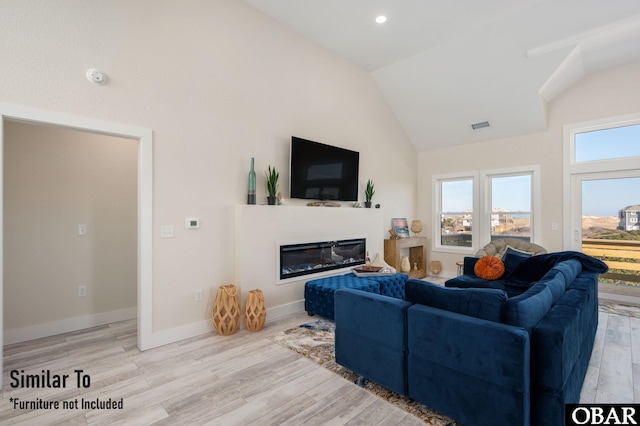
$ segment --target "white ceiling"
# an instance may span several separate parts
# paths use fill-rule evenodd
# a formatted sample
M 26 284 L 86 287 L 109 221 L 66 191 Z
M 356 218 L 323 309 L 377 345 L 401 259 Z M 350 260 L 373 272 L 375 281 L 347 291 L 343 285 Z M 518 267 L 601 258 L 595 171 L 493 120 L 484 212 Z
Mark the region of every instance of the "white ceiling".
M 286 26 L 370 72 L 418 151 L 541 131 L 546 128 L 545 104 L 586 74 L 640 60 L 640 0 L 302 0 L 243 0 Z M 491 127 L 472 132 L 470 124 L 489 120 Z M 386 24 L 376 24 L 375 17 L 386 14 Z

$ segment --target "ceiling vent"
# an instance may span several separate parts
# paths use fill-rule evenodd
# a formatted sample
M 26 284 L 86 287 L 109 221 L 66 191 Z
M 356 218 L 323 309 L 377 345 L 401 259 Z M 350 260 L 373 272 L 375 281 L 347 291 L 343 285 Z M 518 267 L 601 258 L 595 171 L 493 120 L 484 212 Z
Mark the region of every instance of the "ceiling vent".
M 471 124 L 471 129 L 473 130 L 477 130 L 485 128 L 489 128 L 491 126 L 489 122 L 490 121 L 484 121 L 482 122 Z

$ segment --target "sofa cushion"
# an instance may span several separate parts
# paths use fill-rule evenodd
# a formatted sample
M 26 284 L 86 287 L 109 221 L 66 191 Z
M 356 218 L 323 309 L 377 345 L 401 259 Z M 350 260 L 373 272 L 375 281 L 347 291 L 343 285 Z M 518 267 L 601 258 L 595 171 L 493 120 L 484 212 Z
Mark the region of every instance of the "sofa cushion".
M 502 323 L 525 328 L 530 332 L 533 327 L 546 315 L 553 303 L 553 294 L 550 287 L 541 282 L 532 286 L 524 293 L 518 296 L 511 298 L 504 303 L 502 314 Z
M 580 351 L 582 342 L 589 329 L 581 327 L 580 320 L 580 308 L 562 305 L 553 307 L 549 312 L 534 328 L 532 335 L 532 372 L 531 381 L 539 386 L 550 389 L 558 390 L 562 389 L 569 375 L 580 358 Z
M 555 265 L 552 269 L 556 269 L 564 275 L 566 283 L 572 283 L 578 275 L 582 270 L 582 265 L 578 259 L 569 259 Z
M 488 280 L 495 280 L 502 277 L 505 271 L 505 266 L 503 262 L 498 258 L 494 256 L 484 256 L 476 263 L 474 267 L 474 271 L 475 275 L 481 278 Z
M 552 295 L 552 305 L 556 303 L 560 297 L 564 295 L 567 287 L 567 283 L 564 275 L 560 271 L 556 269 L 552 269 L 537 283 L 535 285 L 539 284 L 548 286 L 550 288 Z
M 458 288 L 449 288 L 428 282 L 411 279 L 405 284 L 405 298 L 408 302 L 416 303 L 491 321 L 499 322 L 501 317 L 502 305 L 507 301 L 507 294 L 502 290 L 497 289 L 477 288 L 468 289 Z
M 515 249 L 508 245 L 507 249 L 502 257 L 505 267 L 505 278 L 508 278 L 515 270 L 518 265 L 524 260 L 532 256 L 532 254 L 530 253 Z
M 480 288 L 505 289 L 505 280 L 495 280 L 491 281 L 483 279 L 474 275 L 470 275 L 464 274 L 450 279 L 445 282 L 445 287 L 470 288 Z
M 466 275 L 474 275 L 474 269 L 475 265 L 480 259 L 480 257 L 476 257 L 466 256 L 463 260 L 463 274 Z

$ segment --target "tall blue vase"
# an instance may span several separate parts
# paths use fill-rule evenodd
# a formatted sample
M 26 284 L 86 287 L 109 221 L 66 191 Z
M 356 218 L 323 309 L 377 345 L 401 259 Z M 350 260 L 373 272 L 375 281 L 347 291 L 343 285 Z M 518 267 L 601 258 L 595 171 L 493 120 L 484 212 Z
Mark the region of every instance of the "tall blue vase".
M 251 168 L 248 177 L 248 187 L 247 204 L 254 205 L 256 204 L 256 176 L 254 168 L 254 159 L 252 156 L 251 161 Z

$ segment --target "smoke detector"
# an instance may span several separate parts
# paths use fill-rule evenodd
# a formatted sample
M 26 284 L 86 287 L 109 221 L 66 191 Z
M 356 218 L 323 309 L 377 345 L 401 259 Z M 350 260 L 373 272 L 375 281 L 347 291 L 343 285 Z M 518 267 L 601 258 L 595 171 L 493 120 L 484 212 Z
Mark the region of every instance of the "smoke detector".
M 107 78 L 105 74 L 101 71 L 96 69 L 90 69 L 86 71 L 86 76 L 89 81 L 95 84 L 103 84 L 106 82 Z

